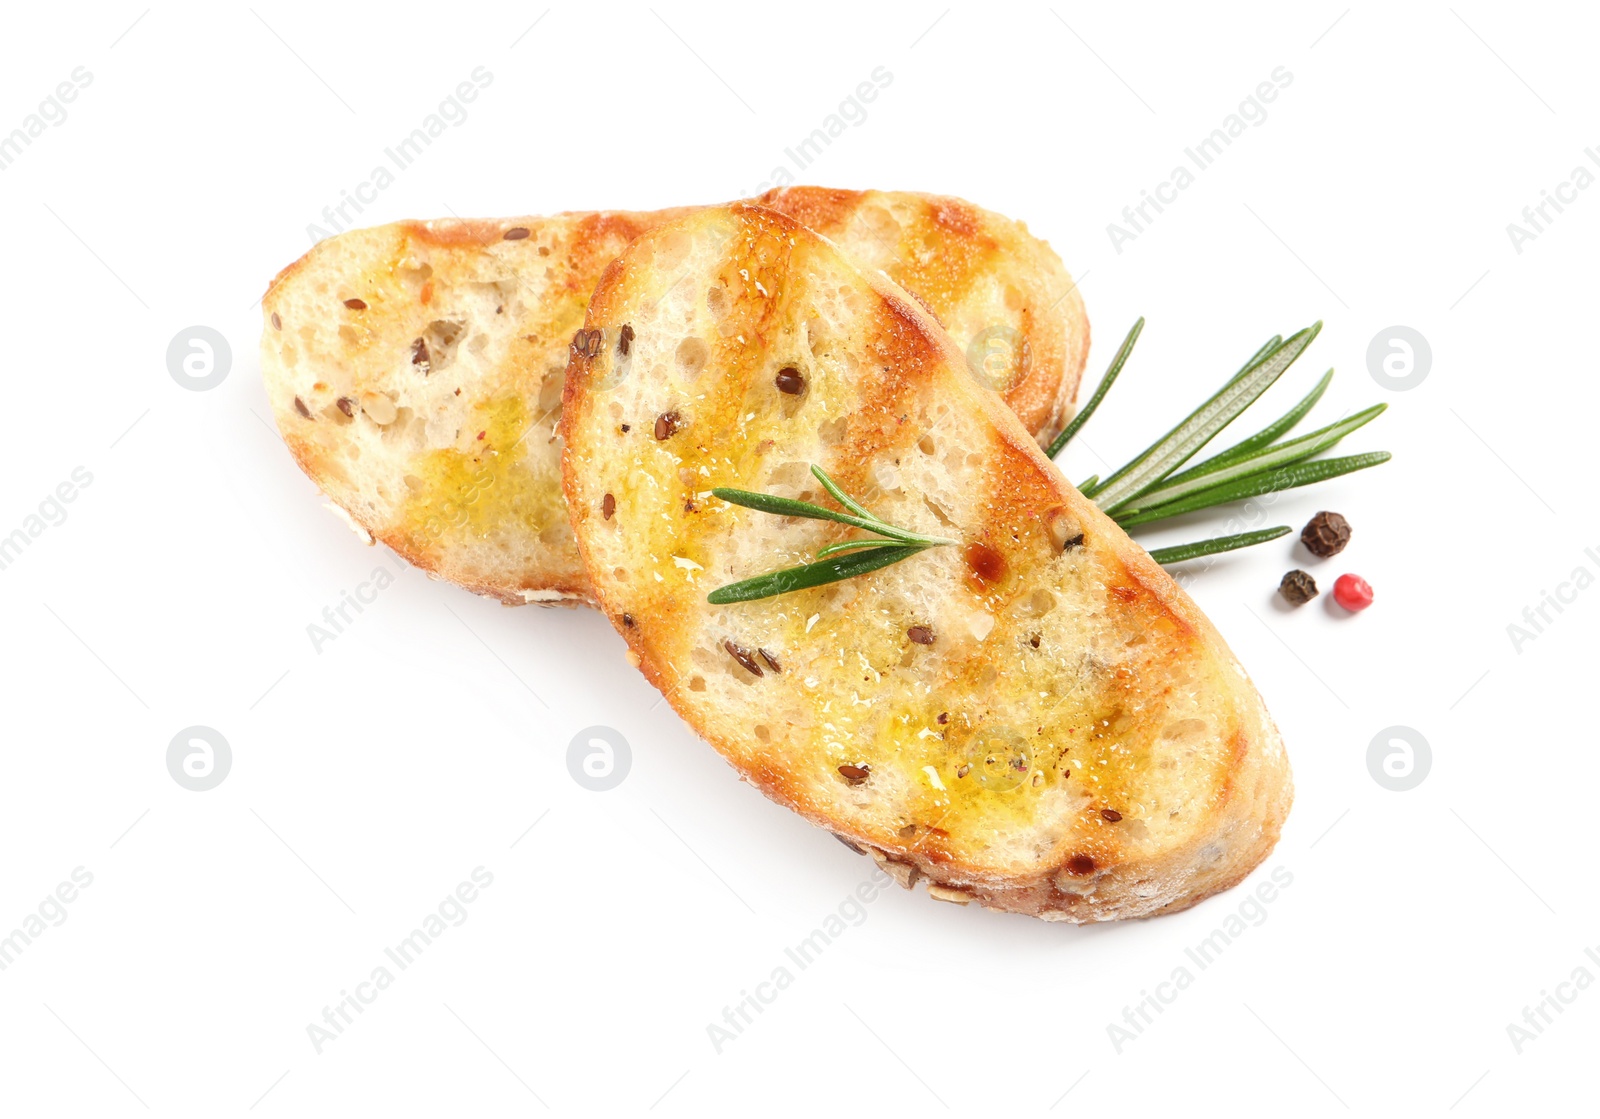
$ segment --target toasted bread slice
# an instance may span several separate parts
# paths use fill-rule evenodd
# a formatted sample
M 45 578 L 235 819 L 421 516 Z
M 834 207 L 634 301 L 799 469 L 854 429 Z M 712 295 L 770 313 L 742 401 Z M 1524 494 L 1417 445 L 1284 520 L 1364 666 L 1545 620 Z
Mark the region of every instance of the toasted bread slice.
M 934 897 L 1075 922 L 1144 916 L 1183 908 L 1242 879 L 1274 846 L 1293 794 L 1285 750 L 1256 690 L 1213 626 L 1159 565 L 1069 484 L 928 312 L 880 274 L 862 272 L 832 245 L 787 216 L 740 203 L 697 213 L 642 235 L 607 269 L 589 305 L 583 346 L 569 364 L 564 399 L 564 485 L 580 549 L 600 602 L 642 669 L 684 719 L 761 791 L 879 860 L 905 884 L 926 877 Z M 879 517 L 911 530 L 959 539 L 864 576 L 757 601 L 715 607 L 706 594 L 720 585 L 811 560 L 818 547 L 857 534 L 839 523 L 776 517 L 723 503 L 709 492 L 720 485 L 829 503 L 808 466 L 818 464 Z
M 568 347 L 602 269 L 640 232 L 689 211 L 579 213 L 489 221 L 405 222 L 342 234 L 322 242 L 277 277 L 263 299 L 262 369 L 279 429 L 301 467 L 358 526 L 423 570 L 511 604 L 577 602 L 589 595 L 560 494 L 557 422 Z M 1046 436 L 1059 429 L 1074 398 L 1088 340 L 1081 299 L 1056 255 L 1021 225 L 954 199 L 921 195 L 796 188 L 771 201 L 801 211 L 844 247 L 908 283 L 971 345 L 976 365 Z

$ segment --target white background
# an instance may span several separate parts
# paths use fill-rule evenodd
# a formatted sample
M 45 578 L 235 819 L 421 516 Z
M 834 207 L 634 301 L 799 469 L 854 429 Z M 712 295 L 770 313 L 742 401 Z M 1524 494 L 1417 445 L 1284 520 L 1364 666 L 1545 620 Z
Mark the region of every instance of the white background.
M 1574 8 L 1296 5 L 1239 8 L 910 6 L 665 7 L 265 4 L 16 6 L 6 16 L 0 133 L 15 127 L 79 65 L 93 82 L 0 176 L 6 215 L 3 536 L 81 465 L 94 480 L 0 577 L 5 735 L 0 787 L 0 933 L 17 926 L 79 865 L 94 881 L 0 976 L 0 1113 L 223 1115 L 662 1113 L 1272 1114 L 1568 1112 L 1592 1095 L 1600 989 L 1589 988 L 1518 1054 L 1506 1027 L 1600 949 L 1594 862 L 1594 637 L 1600 590 L 1587 589 L 1519 650 L 1506 629 L 1600 550 L 1591 471 L 1598 190 L 1588 189 L 1518 254 L 1505 229 L 1600 145 L 1591 22 Z M 953 193 L 1028 222 L 1079 276 L 1095 332 L 1090 385 L 1136 315 L 1150 320 L 1131 367 L 1066 463 L 1076 479 L 1132 454 L 1213 389 L 1269 335 L 1325 319 L 1321 340 L 1256 411 L 1279 412 L 1330 365 L 1339 371 L 1317 418 L 1384 401 L 1391 410 L 1345 446 L 1394 451 L 1391 465 L 1283 499 L 1255 516 L 1299 528 L 1318 508 L 1341 510 L 1356 528 L 1344 555 L 1316 563 L 1283 540 L 1222 561 L 1188 585 L 1253 674 L 1288 741 L 1299 791 L 1280 846 L 1248 884 L 1176 917 L 1078 929 L 888 892 L 720 1054 L 706 1033 L 867 877 L 871 865 L 746 787 L 660 703 L 596 612 L 506 609 L 406 570 L 342 637 L 315 652 L 305 627 L 393 556 L 361 547 L 294 466 L 273 431 L 256 361 L 260 292 L 310 242 L 306 230 L 479 65 L 493 84 L 360 220 L 686 205 L 749 193 L 878 66 L 894 81 L 800 181 Z M 1268 113 L 1120 254 L 1105 230 L 1280 65 L 1294 76 Z M 494 884 L 320 1056 L 306 1030 L 479 865 Z M 1293 884 L 1135 1040 L 1116 1050 L 1107 1031 L 1278 866 Z M 627 736 L 633 768 L 614 791 L 589 792 L 567 774 L 568 742 L 596 723 Z M 167 772 L 168 741 L 198 723 L 227 737 L 232 772 L 211 792 L 186 791 Z M 197 323 L 223 332 L 233 356 L 222 385 L 195 393 L 168 375 L 168 342 Z M 1420 387 L 1395 393 L 1368 374 L 1368 343 L 1396 323 L 1423 332 L 1433 361 Z M 1377 589 L 1365 615 L 1278 605 L 1278 577 L 1304 564 L 1324 586 L 1353 569 Z M 1411 792 L 1387 791 L 1368 773 L 1368 742 L 1398 724 L 1431 743 L 1432 770 Z M 1143 539 L 1170 543 L 1218 527 L 1218 517 Z

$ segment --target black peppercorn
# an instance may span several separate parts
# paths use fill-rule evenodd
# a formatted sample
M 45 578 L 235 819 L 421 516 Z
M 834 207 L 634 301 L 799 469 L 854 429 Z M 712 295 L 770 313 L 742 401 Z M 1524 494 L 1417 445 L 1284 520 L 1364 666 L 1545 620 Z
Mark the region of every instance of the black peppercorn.
M 1325 511 L 1319 513 L 1308 522 L 1301 534 L 1302 542 L 1308 550 L 1318 557 L 1327 558 L 1337 554 L 1345 548 L 1351 536 L 1351 528 L 1346 519 L 1338 513 Z
M 1297 569 L 1287 573 L 1280 582 L 1279 591 L 1287 601 L 1296 606 L 1302 605 L 1316 597 L 1319 593 L 1313 578 L 1305 571 Z

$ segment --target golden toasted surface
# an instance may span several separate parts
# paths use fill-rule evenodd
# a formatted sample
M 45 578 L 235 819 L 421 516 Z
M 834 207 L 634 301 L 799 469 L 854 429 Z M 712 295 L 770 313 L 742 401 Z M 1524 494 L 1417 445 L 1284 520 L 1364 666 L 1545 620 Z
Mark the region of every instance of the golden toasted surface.
M 1049 246 L 1030 235 L 1023 224 L 952 197 L 912 193 L 797 187 L 773 189 L 753 201 L 788 215 L 838 244 L 859 267 L 881 270 L 933 313 L 972 366 L 1006 401 L 1027 428 L 1047 443 L 1069 419 L 1090 344 L 1088 320 L 1078 287 Z
M 1287 759 L 1256 693 L 1213 627 L 1159 567 L 1063 478 L 930 315 L 894 284 L 861 271 L 831 244 L 789 218 L 752 205 L 702 211 L 641 236 L 606 270 L 589 308 L 584 345 L 568 365 L 563 424 L 565 487 L 581 551 L 601 604 L 676 710 L 762 791 L 911 876 L 927 876 L 943 897 L 1076 921 L 1138 916 L 1186 905 L 1239 879 L 1271 849 L 1290 799 Z M 816 464 L 892 524 L 960 540 L 859 578 L 750 603 L 710 606 L 705 594 L 728 582 L 810 560 L 817 548 L 856 532 L 833 522 L 779 518 L 724 504 L 709 491 L 723 485 L 828 503 L 809 465 Z
M 280 431 L 301 467 L 358 525 L 422 569 L 508 603 L 578 601 L 589 594 L 560 495 L 558 422 L 567 349 L 603 268 L 639 233 L 689 211 L 579 213 L 488 221 L 405 222 L 346 233 L 323 242 L 277 276 L 263 300 L 262 370 Z M 982 373 L 1045 436 L 1060 428 L 1075 394 L 1089 337 L 1080 298 L 1055 253 L 1015 222 L 954 199 L 911 194 L 794 188 L 772 199 L 775 205 L 807 212 L 840 246 L 907 283 L 965 339 Z

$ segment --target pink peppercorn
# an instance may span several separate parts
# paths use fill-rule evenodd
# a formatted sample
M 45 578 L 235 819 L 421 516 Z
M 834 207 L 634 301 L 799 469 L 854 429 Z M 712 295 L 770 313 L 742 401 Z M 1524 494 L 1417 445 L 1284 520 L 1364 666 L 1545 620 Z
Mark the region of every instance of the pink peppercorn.
M 1354 612 L 1363 610 L 1370 606 L 1374 597 L 1372 587 L 1362 578 L 1353 574 L 1343 574 L 1336 580 L 1333 591 L 1334 597 L 1338 604 L 1348 610 Z

